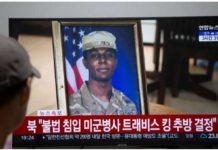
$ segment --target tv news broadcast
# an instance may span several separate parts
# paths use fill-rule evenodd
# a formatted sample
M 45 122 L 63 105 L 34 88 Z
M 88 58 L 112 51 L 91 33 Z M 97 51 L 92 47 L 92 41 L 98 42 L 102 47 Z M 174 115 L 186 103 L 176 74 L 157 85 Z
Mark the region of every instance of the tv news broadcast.
M 167 18 L 140 18 L 96 19 L 9 19 L 10 26 L 9 31 L 10 36 L 16 38 L 28 51 L 34 65 L 38 67 L 42 75 L 42 79 L 35 80 L 33 86 L 34 91 L 31 95 L 26 117 L 22 124 L 13 132 L 13 148 L 96 148 L 100 147 L 135 148 L 218 148 L 218 105 L 217 101 L 218 87 L 218 17 L 169 17 Z

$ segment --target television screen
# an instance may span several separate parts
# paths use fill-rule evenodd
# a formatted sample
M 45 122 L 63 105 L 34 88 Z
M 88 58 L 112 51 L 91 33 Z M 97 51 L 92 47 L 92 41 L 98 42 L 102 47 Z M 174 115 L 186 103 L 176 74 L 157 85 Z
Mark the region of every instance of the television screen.
M 13 147 L 36 148 L 44 147 L 49 148 L 59 147 L 64 148 L 76 147 L 80 148 L 87 147 L 107 147 L 114 146 L 139 148 L 137 147 L 154 148 L 181 148 L 200 147 L 210 148 L 217 147 L 218 132 L 217 123 L 217 84 L 218 30 L 218 17 L 176 17 L 174 18 L 155 18 L 83 19 L 10 19 L 10 36 L 15 37 L 26 48 L 29 53 L 34 65 L 41 71 L 42 79 L 34 81 L 26 118 L 23 124 L 13 133 Z

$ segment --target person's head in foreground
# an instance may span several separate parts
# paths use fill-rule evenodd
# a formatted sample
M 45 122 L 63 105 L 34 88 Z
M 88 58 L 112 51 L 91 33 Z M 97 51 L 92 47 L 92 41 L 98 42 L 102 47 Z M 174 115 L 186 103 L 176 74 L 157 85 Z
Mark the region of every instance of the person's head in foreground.
M 2 148 L 6 139 L 8 134 L 10 133 L 21 123 L 25 116 L 27 106 L 31 88 L 31 84 L 33 76 L 40 78 L 40 74 L 38 70 L 31 65 L 30 59 L 25 49 L 15 40 L 11 38 L 5 37 L 0 35 L 0 147 Z
M 95 31 L 84 36 L 82 40 L 83 56 L 84 57 L 83 62 L 84 66 L 88 69 L 89 73 L 89 81 L 86 81 L 79 90 L 75 93 L 73 95 L 70 99 L 70 112 L 69 110 L 70 115 L 87 114 L 97 115 L 101 115 L 108 114 L 106 115 L 125 114 L 136 114 L 137 112 L 135 104 L 127 97 L 120 91 L 112 87 L 112 77 L 116 68 L 117 64 L 117 54 L 116 37 L 109 32 L 105 31 Z

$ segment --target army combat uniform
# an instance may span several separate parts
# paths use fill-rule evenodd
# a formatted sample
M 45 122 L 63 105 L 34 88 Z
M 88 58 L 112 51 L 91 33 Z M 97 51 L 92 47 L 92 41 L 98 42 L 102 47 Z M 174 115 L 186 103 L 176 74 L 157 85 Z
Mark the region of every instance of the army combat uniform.
M 109 103 L 106 109 L 94 98 L 88 89 L 88 88 L 85 82 L 79 91 L 78 91 L 71 96 L 70 95 L 69 104 L 69 115 L 115 115 L 120 115 L 124 114 L 127 115 L 132 114 L 137 114 L 137 112 L 135 104 L 127 97 L 121 92 L 113 88 L 112 89 L 112 95 Z

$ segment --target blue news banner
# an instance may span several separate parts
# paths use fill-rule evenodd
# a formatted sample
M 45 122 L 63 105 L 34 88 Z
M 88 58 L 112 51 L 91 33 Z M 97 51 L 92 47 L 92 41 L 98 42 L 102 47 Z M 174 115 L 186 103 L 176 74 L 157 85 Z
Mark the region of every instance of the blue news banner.
M 218 31 L 200 31 L 198 35 L 199 35 L 199 42 L 214 42 L 218 41 Z

